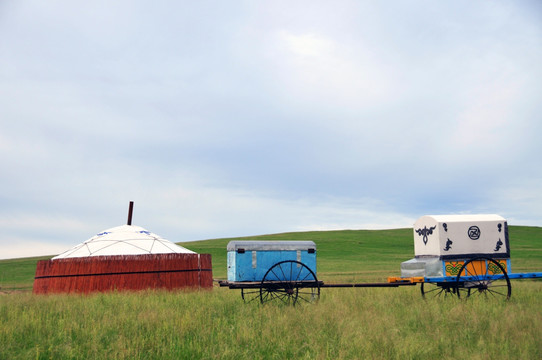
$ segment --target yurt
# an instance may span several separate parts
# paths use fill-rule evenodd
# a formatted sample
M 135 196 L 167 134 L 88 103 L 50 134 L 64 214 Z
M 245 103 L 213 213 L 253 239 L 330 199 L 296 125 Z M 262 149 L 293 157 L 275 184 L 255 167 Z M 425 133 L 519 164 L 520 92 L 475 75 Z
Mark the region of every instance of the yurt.
M 210 254 L 198 254 L 161 237 L 139 226 L 130 225 L 133 203 L 130 203 L 130 210 L 127 224 L 102 231 L 84 242 L 49 260 L 38 261 L 33 290 L 34 294 L 57 293 L 85 293 L 118 290 L 139 290 L 151 288 L 177 289 L 182 288 L 212 288 L 212 266 Z

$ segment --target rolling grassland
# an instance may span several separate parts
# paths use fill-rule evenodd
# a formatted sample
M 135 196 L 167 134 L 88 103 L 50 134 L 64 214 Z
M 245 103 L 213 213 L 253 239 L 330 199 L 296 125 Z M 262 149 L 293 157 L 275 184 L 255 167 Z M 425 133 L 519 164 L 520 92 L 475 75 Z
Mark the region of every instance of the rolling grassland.
M 447 359 L 458 358 L 481 359 L 542 359 L 542 280 L 516 280 L 512 282 L 512 298 L 507 302 L 481 298 L 465 301 L 454 298 L 422 300 L 418 286 L 398 288 L 323 289 L 319 303 L 295 307 L 275 305 L 243 304 L 239 291 L 216 287 L 212 290 L 191 292 L 148 291 L 84 295 L 59 295 L 37 296 L 23 289 L 31 288 L 33 273 L 29 269 L 38 259 L 0 260 L 0 324 L 0 359 L 254 359 Z M 400 263 L 413 257 L 412 230 L 400 229 L 381 231 L 339 231 L 281 234 L 251 238 L 267 239 L 314 240 L 318 247 L 318 277 L 327 283 L 384 281 L 387 276 L 399 274 Z M 513 272 L 542 271 L 542 228 L 510 227 Z M 199 252 L 213 254 L 214 278 L 226 278 L 226 245 L 230 238 L 182 245 Z

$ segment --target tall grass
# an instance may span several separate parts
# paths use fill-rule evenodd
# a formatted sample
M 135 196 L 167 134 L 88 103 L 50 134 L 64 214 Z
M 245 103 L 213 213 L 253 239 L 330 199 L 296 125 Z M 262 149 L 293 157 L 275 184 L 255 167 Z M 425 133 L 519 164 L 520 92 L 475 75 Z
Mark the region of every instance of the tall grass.
M 113 293 L 84 296 L 71 295 L 33 296 L 27 292 L 0 297 L 0 359 L 204 359 L 228 359 L 251 358 L 274 359 L 429 359 L 438 358 L 513 359 L 542 359 L 542 283 L 530 281 L 518 281 L 517 295 L 508 302 L 485 300 L 463 301 L 453 298 L 437 301 L 423 301 L 416 287 L 393 289 L 324 289 L 319 303 L 307 306 L 293 307 L 242 303 L 238 292 L 222 288 L 192 293 L 155 291 L 132 293 Z

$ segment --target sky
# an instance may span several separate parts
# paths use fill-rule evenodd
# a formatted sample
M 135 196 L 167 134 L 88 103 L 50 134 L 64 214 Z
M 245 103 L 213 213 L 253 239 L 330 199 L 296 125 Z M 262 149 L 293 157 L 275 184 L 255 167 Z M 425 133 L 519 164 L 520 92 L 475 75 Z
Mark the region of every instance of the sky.
M 59 254 L 106 229 L 127 223 L 128 203 L 134 201 L 133 223 L 175 242 L 309 230 L 409 228 L 420 216 L 432 214 L 500 214 L 512 225 L 542 226 L 542 4 L 537 1 L 196 1 L 38 1 L 0 0 L 0 259 Z

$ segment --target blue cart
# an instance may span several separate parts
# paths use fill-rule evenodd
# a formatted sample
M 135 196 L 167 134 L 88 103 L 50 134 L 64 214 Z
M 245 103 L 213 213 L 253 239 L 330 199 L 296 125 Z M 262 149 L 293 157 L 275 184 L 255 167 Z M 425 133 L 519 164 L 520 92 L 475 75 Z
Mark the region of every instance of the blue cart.
M 316 244 L 311 241 L 231 241 L 227 246 L 228 280 L 219 281 L 219 285 L 235 289 L 240 289 L 243 300 L 247 302 L 257 301 L 262 303 L 277 302 L 292 305 L 304 303 L 311 303 L 319 299 L 321 288 L 366 287 L 394 287 L 412 285 L 417 283 L 410 281 L 401 281 L 381 283 L 343 284 L 325 284 L 317 279 L 316 258 Z
M 231 289 L 241 289 L 241 296 L 247 302 L 258 300 L 262 303 L 277 301 L 293 305 L 300 302 L 312 302 L 320 297 L 320 284 L 316 275 L 316 244 L 311 241 L 231 241 L 227 246 L 228 280 L 218 282 L 222 286 L 227 286 Z

